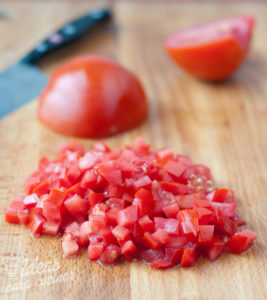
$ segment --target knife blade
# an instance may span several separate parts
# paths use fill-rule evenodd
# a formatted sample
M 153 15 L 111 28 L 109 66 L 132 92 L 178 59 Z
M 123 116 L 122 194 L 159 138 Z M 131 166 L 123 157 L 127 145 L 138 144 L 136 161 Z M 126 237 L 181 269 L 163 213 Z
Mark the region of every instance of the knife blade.
M 50 36 L 40 43 L 31 51 L 18 62 L 14 64 L 1 73 L 0 74 L 0 119 L 11 112 L 37 97 L 46 85 L 48 81 L 48 77 L 38 68 L 37 64 L 41 58 L 47 54 L 72 42 L 83 35 L 89 30 L 110 19 L 111 15 L 110 11 L 107 9 L 98 9 L 92 11 L 88 14 L 65 25 L 57 31 L 53 32 Z

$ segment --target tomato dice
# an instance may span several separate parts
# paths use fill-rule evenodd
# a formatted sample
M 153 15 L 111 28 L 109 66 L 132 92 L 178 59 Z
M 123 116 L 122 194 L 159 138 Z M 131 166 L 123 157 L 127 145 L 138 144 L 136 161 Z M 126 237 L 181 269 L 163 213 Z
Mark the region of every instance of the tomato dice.
M 194 165 L 188 157 L 181 155 L 175 156 L 172 149 L 166 148 L 153 152 L 141 137 L 132 144 L 123 148 L 111 149 L 102 142 L 97 142 L 92 150 L 84 154 L 83 146 L 76 142 L 61 147 L 58 158 L 52 161 L 42 157 L 37 172 L 32 173 L 26 181 L 26 196 L 16 196 L 6 211 L 6 222 L 23 224 L 28 227 L 33 236 L 44 234 L 53 236 L 62 234 L 62 252 L 64 257 L 77 256 L 79 249 L 88 247 L 88 260 L 98 260 L 105 264 L 113 264 L 121 258 L 130 261 L 136 258 L 142 259 L 151 264 L 151 268 L 166 269 L 179 264 L 183 267 L 193 266 L 200 255 L 204 255 L 211 261 L 218 259 L 225 249 L 234 253 L 242 253 L 251 246 L 256 238 L 256 233 L 249 230 L 238 231 L 245 223 L 236 213 L 237 204 L 233 192 L 227 189 L 211 189 L 212 179 L 210 170 L 202 165 Z
M 253 243 L 257 236 L 258 235 L 254 232 L 250 230 L 245 229 L 235 234 L 227 241 L 225 245 L 231 252 L 236 253 L 241 253 L 245 251 L 252 246 Z
M 148 232 L 145 232 L 143 237 L 145 245 L 150 248 L 154 250 L 155 250 L 159 247 L 161 243 L 154 237 L 153 236 L 153 235 Z
M 25 210 L 24 209 L 25 205 L 22 201 L 18 201 L 14 200 L 10 205 L 6 212 L 5 217 L 6 222 L 11 223 L 19 224 L 20 223 L 19 216 L 19 211 Z
M 88 259 L 92 260 L 96 260 L 100 258 L 100 257 L 104 251 L 105 247 L 103 242 L 91 242 L 88 248 Z
M 153 196 L 151 192 L 143 188 L 139 188 L 135 194 L 135 199 L 134 197 L 133 205 L 137 205 L 139 208 L 139 214 L 141 217 L 145 215 L 152 216 L 153 212 L 154 205 Z
M 210 243 L 212 240 L 214 232 L 214 225 L 199 225 L 199 243 L 203 244 L 206 243 Z
M 115 263 L 118 259 L 120 255 L 121 252 L 120 247 L 111 244 L 111 245 L 108 246 L 101 255 L 100 257 L 100 261 L 105 264 L 111 264 Z
M 211 242 L 207 248 L 206 252 L 203 253 L 208 257 L 208 258 L 210 261 L 214 261 L 217 260 L 222 253 L 225 246 L 223 241 L 219 238 L 214 236 Z
M 165 230 L 166 232 L 172 234 L 177 234 L 178 236 L 179 230 L 179 225 L 178 220 L 172 218 L 168 219 L 157 217 L 155 217 L 154 220 L 155 228 L 156 230 L 159 229 Z
M 45 221 L 43 224 L 42 229 L 42 233 L 47 234 L 53 235 L 57 235 L 58 231 L 59 231 L 60 223 L 52 221 Z
M 80 195 L 75 194 L 75 195 L 65 200 L 64 204 L 68 211 L 74 216 L 84 215 L 87 213 L 88 209 L 88 205 L 87 201 L 79 196 Z
M 64 257 L 69 257 L 76 256 L 78 254 L 78 250 L 79 248 L 77 242 L 74 240 L 70 240 L 68 241 L 62 241 L 62 252 Z
M 196 252 L 194 248 L 190 249 L 191 248 L 185 248 L 181 260 L 181 266 L 184 267 L 190 267 L 194 266 L 194 265 L 196 261 Z
M 171 263 L 170 261 L 163 259 L 156 259 L 158 260 L 154 260 L 151 264 L 151 268 L 160 269 L 167 269 L 173 267 L 172 261 Z
M 127 240 L 131 239 L 130 238 L 130 231 L 126 228 L 122 226 L 119 225 L 112 229 L 112 231 L 113 235 L 117 238 L 119 243 L 121 244 Z
M 137 252 L 137 248 L 133 242 L 134 241 L 129 240 L 127 241 L 123 244 L 121 248 L 121 252 L 129 262 L 131 260 L 136 256 Z
M 162 245 L 167 243 L 170 240 L 169 235 L 165 230 L 159 229 L 153 233 L 152 236 L 159 241 Z
M 236 70 L 244 60 L 249 48 L 254 22 L 254 18 L 250 17 L 238 17 L 234 18 L 215 21 L 191 28 L 179 31 L 171 35 L 165 40 L 164 45 L 166 50 L 173 60 L 182 68 L 189 73 L 202 79 L 213 80 L 220 80 L 226 78 Z
M 152 232 L 154 231 L 154 222 L 146 215 L 142 217 L 138 220 L 139 224 L 143 231 L 146 232 L 146 231 L 151 233 Z
M 165 257 L 164 256 L 164 255 L 162 251 L 163 250 L 155 250 L 150 249 L 142 251 L 140 257 L 148 263 L 150 263 L 157 259 Z
M 173 265 L 176 265 L 180 263 L 181 261 L 181 260 L 183 253 L 183 249 L 171 248 L 165 248 L 165 256 L 166 260 L 172 262 Z
M 42 227 L 46 220 L 45 219 L 43 216 L 34 210 L 31 213 L 30 218 L 30 222 L 28 226 L 30 230 L 33 235 L 37 235 L 41 233 L 42 231 Z
M 136 221 L 137 221 L 138 217 L 138 207 L 134 205 L 133 205 L 121 210 L 118 214 L 118 223 L 122 226 L 129 227 L 133 226 Z

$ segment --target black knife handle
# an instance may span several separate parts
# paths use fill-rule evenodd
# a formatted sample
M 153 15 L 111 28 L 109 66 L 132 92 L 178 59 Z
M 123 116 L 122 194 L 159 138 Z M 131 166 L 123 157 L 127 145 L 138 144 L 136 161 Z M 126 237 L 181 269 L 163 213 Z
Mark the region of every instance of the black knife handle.
M 69 23 L 50 35 L 50 36 L 40 43 L 29 53 L 24 57 L 20 60 L 25 63 L 36 64 L 43 56 L 70 43 L 83 35 L 90 29 L 101 23 L 110 19 L 111 15 L 110 11 L 106 9 L 98 9 L 92 11 L 88 14 L 84 16 Z

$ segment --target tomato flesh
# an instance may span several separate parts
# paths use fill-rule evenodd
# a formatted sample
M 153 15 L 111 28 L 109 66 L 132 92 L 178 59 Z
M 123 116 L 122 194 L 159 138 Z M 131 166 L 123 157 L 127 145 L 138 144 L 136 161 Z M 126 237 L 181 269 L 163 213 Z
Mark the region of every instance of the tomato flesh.
M 256 233 L 247 229 L 239 231 L 239 227 L 244 225 L 244 221 L 236 213 L 237 204 L 233 192 L 227 189 L 210 189 L 211 174 L 209 169 L 202 165 L 194 165 L 188 157 L 181 155 L 175 156 L 172 150 L 168 148 L 153 152 L 141 137 L 132 144 L 123 148 L 111 149 L 102 142 L 97 142 L 91 151 L 84 153 L 82 145 L 75 141 L 61 147 L 57 158 L 51 161 L 44 157 L 40 160 L 38 170 L 30 175 L 25 184 L 26 196 L 17 196 L 11 203 L 6 212 L 6 222 L 26 225 L 34 236 L 44 234 L 53 236 L 62 235 L 62 252 L 64 257 L 76 256 L 81 248 L 87 248 L 89 260 L 97 260 L 105 264 L 114 264 L 122 258 L 128 261 L 135 259 L 142 259 L 157 269 L 167 269 L 180 264 L 183 268 L 193 266 L 200 255 L 206 256 L 210 261 L 216 261 L 225 250 L 235 253 L 242 253 L 251 246 L 256 238 Z

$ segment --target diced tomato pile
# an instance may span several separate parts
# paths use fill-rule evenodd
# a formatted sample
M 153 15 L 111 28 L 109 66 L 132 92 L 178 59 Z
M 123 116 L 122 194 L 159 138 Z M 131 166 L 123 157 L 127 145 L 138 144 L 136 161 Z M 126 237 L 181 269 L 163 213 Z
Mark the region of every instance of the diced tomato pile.
M 206 166 L 193 164 L 188 156 L 174 154 L 172 149 L 166 148 L 153 152 L 140 136 L 134 142 L 132 146 L 111 149 L 103 142 L 96 142 L 92 150 L 84 154 L 83 146 L 77 142 L 62 146 L 57 159 L 50 161 L 45 157 L 39 160 L 39 168 L 28 177 L 25 183 L 26 196 L 17 196 L 6 211 L 6 221 L 10 223 L 19 223 L 27 226 L 34 236 L 43 234 L 54 235 L 62 234 L 62 252 L 65 257 L 76 256 L 80 248 L 88 248 L 88 258 L 107 264 L 112 264 L 122 258 L 127 260 L 142 259 L 156 269 L 166 269 L 179 264 L 183 267 L 193 266 L 200 255 L 205 256 L 211 261 L 217 260 L 224 250 L 241 254 L 251 246 L 256 238 L 256 233 L 247 229 L 237 230 L 246 223 L 235 213 L 237 205 L 234 201 L 234 194 L 231 190 L 214 188 L 210 171 Z

